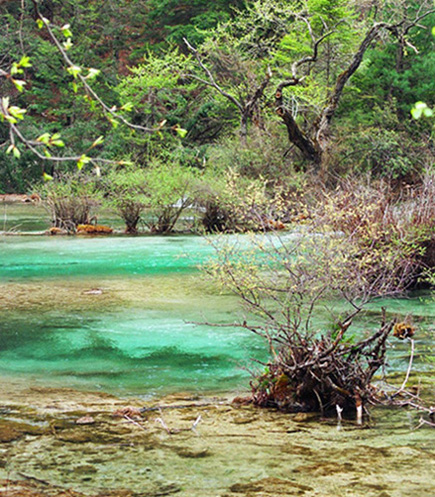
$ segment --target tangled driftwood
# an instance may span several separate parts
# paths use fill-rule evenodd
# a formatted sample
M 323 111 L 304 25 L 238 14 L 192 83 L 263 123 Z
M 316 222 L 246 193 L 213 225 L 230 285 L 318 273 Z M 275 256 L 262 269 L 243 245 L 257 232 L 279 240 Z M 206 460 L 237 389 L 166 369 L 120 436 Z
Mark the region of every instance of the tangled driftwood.
M 319 411 L 323 413 L 336 412 L 336 405 L 345 411 L 360 411 L 368 403 L 373 402 L 376 396 L 376 390 L 372 384 L 373 376 L 385 362 L 386 341 L 394 326 L 394 321 L 385 322 L 385 316 L 379 330 L 367 339 L 352 343 L 345 341 L 344 336 L 352 321 L 342 324 L 335 337 L 323 336 L 309 340 L 297 333 L 292 333 L 279 348 L 272 361 L 268 363 L 264 373 L 251 382 L 253 404 L 265 407 L 274 407 L 289 411 Z

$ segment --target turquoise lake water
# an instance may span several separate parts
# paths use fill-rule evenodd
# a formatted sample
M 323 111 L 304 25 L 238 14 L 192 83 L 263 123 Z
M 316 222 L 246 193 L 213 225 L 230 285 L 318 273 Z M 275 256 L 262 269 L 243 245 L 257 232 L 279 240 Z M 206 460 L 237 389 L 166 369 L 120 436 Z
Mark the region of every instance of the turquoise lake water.
M 31 381 L 59 385 L 143 395 L 183 390 L 214 391 L 236 388 L 247 383 L 247 372 L 242 369 L 251 357 L 265 357 L 263 343 L 247 331 L 198 325 L 192 322 L 228 322 L 235 318 L 237 303 L 233 297 L 220 295 L 202 277 L 196 266 L 211 254 L 211 247 L 200 237 L 81 238 L 65 237 L 60 238 L 5 236 L 0 241 L 0 374 L 28 376 Z
M 106 238 L 3 236 L 0 240 L 0 376 L 28 378 L 29 383 L 107 391 L 118 394 L 146 396 L 179 391 L 224 391 L 249 388 L 249 375 L 244 367 L 250 364 L 249 358 L 266 359 L 265 344 L 247 330 L 207 326 L 198 322 L 229 323 L 242 314 L 237 301 L 232 295 L 222 295 L 202 276 L 197 266 L 213 255 L 213 249 L 204 238 L 192 236 L 154 237 L 112 237 Z M 376 303 L 359 323 L 359 329 L 368 331 L 378 328 L 380 306 L 386 304 L 390 312 L 403 316 L 412 313 L 419 328 L 416 368 L 427 369 L 431 367 L 424 357 L 433 345 L 435 304 L 428 294 Z M 394 343 L 390 361 L 391 370 L 406 370 L 409 348 L 405 343 Z

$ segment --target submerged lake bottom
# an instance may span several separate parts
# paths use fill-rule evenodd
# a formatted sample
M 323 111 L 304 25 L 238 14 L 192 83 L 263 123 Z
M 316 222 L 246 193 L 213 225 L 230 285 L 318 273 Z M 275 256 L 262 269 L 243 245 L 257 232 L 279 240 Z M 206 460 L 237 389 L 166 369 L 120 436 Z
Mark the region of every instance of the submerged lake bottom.
M 276 496 L 280 495 L 398 497 L 411 495 L 428 496 L 435 495 L 434 431 L 425 426 L 418 429 L 419 413 L 405 409 L 372 409 L 372 417 L 362 428 L 349 421 L 323 420 L 305 413 L 291 415 L 231 404 L 232 397 L 248 392 L 250 359 L 268 360 L 264 342 L 248 332 L 237 328 L 205 326 L 205 321 L 225 325 L 244 314 L 234 296 L 222 294 L 202 277 L 196 266 L 213 254 L 206 240 L 196 237 L 154 237 L 95 239 L 28 237 L 14 236 L 0 239 L 0 497 L 74 496 L 109 496 L 116 497 L 172 495 L 189 496 Z M 433 370 L 427 358 L 433 344 L 435 308 L 430 295 L 388 301 L 388 312 L 404 317 L 412 313 L 418 328 L 414 384 L 422 383 L 433 399 Z M 388 370 L 402 375 L 408 365 L 409 345 L 392 342 Z M 356 329 L 368 334 L 379 326 L 379 309 L 386 302 L 379 302 L 366 313 Z M 128 406 L 152 408 L 140 416 L 122 409 Z
M 335 420 L 322 420 L 310 414 L 287 414 L 246 406 L 236 406 L 224 395 L 209 397 L 181 393 L 146 402 L 141 399 L 121 399 L 106 394 L 80 392 L 67 389 L 28 387 L 16 381 L 0 389 L 1 420 L 0 425 L 0 494 L 8 497 L 71 496 L 128 497 L 174 495 L 182 497 L 223 497 L 282 496 L 330 497 L 334 496 L 375 497 L 433 496 L 435 491 L 434 470 L 434 431 L 425 427 L 417 429 L 418 415 L 407 410 L 373 409 L 371 421 L 362 427 L 345 421 L 338 425 Z M 135 415 L 142 406 L 148 409 L 142 416 Z
M 340 496 L 357 497 L 402 497 L 410 495 L 429 497 L 435 493 L 435 435 L 433 429 L 425 426 L 419 427 L 419 413 L 406 409 L 372 408 L 370 418 L 361 427 L 350 421 L 327 420 L 306 413 L 290 414 L 232 404 L 233 395 L 213 395 L 181 393 L 145 400 L 141 398 L 121 398 L 98 392 L 86 392 L 63 388 L 30 387 L 24 382 L 13 380 L 0 386 L 0 495 L 6 497 L 155 497 L 165 495 L 178 495 L 182 497 L 266 497 L 289 496 L 324 497 Z M 145 408 L 140 417 L 138 411 Z

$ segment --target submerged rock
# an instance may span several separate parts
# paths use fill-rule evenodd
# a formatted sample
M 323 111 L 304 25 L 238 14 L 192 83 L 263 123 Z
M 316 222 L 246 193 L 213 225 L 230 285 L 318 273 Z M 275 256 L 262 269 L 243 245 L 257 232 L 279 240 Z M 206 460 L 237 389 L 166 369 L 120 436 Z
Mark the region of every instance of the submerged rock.
M 83 416 L 76 420 L 76 424 L 82 425 L 95 424 L 96 421 L 95 420 L 92 416 Z
M 12 421 L 6 419 L 4 420 L 0 420 L 0 443 L 6 443 L 21 439 L 23 437 L 26 435 L 31 435 L 35 436 L 44 434 L 47 431 L 44 428 L 22 422 Z
M 173 449 L 175 453 L 181 457 L 185 458 L 189 458 L 193 459 L 202 458 L 210 456 L 210 453 L 208 448 L 181 447 L 174 447 Z
M 233 493 L 248 495 L 260 494 L 262 496 L 273 496 L 284 495 L 288 496 L 297 495 L 301 495 L 314 490 L 312 487 L 297 483 L 293 481 L 270 477 L 251 483 L 238 483 L 230 487 L 230 491 Z

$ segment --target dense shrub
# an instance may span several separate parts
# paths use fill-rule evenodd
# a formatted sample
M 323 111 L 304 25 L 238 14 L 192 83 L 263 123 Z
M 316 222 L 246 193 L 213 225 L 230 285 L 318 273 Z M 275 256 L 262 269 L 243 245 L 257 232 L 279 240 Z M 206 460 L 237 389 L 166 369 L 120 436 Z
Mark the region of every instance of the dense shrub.
M 84 177 L 74 176 L 66 176 L 49 182 L 39 189 L 40 193 L 43 200 L 43 204 L 50 213 L 52 220 L 52 226 L 66 230 L 71 233 L 75 232 L 78 225 L 83 224 L 83 225 L 90 224 L 95 218 L 95 214 L 101 203 L 93 181 Z

